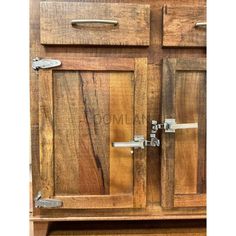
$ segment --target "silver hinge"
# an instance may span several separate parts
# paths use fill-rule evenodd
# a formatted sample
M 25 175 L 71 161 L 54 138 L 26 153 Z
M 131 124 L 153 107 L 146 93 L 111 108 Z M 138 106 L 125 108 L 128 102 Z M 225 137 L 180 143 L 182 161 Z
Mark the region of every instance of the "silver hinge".
M 185 123 L 177 124 L 175 120 L 176 119 L 165 119 L 164 123 L 158 124 L 158 122 L 154 120 L 152 122 L 152 126 L 153 124 L 152 130 L 156 130 L 156 131 L 160 129 L 164 129 L 166 133 L 175 133 L 175 130 L 178 129 L 189 129 L 198 128 L 198 123 Z
M 41 192 L 38 192 L 38 193 L 34 200 L 35 202 L 35 207 L 38 208 L 57 208 L 62 206 L 63 204 L 64 203 L 60 200 L 54 199 L 43 199 L 41 195 Z
M 32 67 L 35 70 L 43 69 L 47 69 L 57 67 L 61 65 L 61 61 L 60 60 L 48 59 L 41 59 L 37 57 L 34 60 L 33 58 Z

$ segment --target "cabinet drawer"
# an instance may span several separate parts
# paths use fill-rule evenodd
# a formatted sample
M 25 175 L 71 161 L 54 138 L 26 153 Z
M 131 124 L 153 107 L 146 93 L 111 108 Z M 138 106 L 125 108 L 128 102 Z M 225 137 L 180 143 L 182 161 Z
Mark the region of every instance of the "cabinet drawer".
M 174 47 L 178 46 L 183 47 L 206 47 L 206 26 L 202 25 L 196 25 L 196 23 L 206 23 L 206 7 L 198 7 L 182 6 L 180 7 L 164 6 L 163 11 L 163 46 L 169 46 Z
M 150 28 L 150 5 L 111 3 L 89 3 L 67 2 L 40 2 L 40 30 L 41 44 L 58 45 L 122 45 L 145 46 L 149 46 Z

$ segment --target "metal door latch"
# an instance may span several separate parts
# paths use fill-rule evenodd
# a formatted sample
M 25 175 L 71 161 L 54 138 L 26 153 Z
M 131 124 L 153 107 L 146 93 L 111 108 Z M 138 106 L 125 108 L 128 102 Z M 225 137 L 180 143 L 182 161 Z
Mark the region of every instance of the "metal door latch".
M 135 135 L 133 140 L 132 140 L 128 142 L 113 142 L 112 145 L 113 147 L 124 148 L 132 148 L 136 149 L 139 148 L 144 149 L 145 146 L 149 146 L 156 147 L 160 146 L 160 141 L 156 136 L 158 130 L 165 130 L 166 133 L 175 133 L 176 128 L 177 129 L 187 129 L 198 128 L 198 123 L 190 123 L 176 124 L 176 123 L 175 119 L 164 119 L 166 120 L 162 123 L 158 123 L 157 121 L 153 120 L 152 119 L 151 127 L 150 140 L 145 140 L 144 136 L 142 135 Z
M 147 139 L 146 141 L 143 135 L 135 135 L 133 140 L 132 140 L 128 142 L 113 142 L 112 145 L 113 147 L 120 148 L 132 148 L 137 149 L 139 148 L 144 149 L 145 146 L 159 146 L 160 144 L 159 140 L 157 138 L 153 137 L 154 138 L 149 141 Z
M 57 208 L 62 206 L 63 204 L 64 203 L 60 200 L 54 199 L 42 199 L 41 194 L 41 192 L 38 192 L 38 193 L 34 200 L 35 202 L 35 207 L 38 208 Z
M 61 65 L 61 61 L 52 59 L 41 59 L 37 57 L 34 60 L 33 58 L 32 67 L 35 70 L 43 69 L 47 69 L 57 67 Z
M 156 136 L 157 130 L 153 130 L 152 128 L 150 136 L 150 140 L 145 140 L 144 136 L 142 135 L 135 135 L 133 140 L 128 142 L 113 142 L 112 145 L 113 147 L 126 148 L 132 148 L 136 149 L 139 148 L 144 149 L 145 146 L 151 146 L 155 147 L 160 146 L 160 141 Z
M 177 124 L 175 120 L 176 119 L 165 119 L 164 123 L 159 123 L 158 125 L 158 122 L 154 120 L 152 122 L 152 126 L 153 124 L 152 130 L 154 130 L 159 131 L 157 130 L 161 129 L 165 130 L 166 133 L 175 133 L 175 130 L 178 129 L 189 129 L 198 128 L 198 123 L 183 123 Z

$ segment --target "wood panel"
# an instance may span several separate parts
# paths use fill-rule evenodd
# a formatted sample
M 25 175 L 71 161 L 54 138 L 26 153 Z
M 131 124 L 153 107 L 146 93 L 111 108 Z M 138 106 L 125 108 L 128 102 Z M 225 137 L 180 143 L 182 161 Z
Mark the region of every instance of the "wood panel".
M 176 47 L 202 47 L 206 46 L 206 27 L 195 27 L 196 22 L 206 22 L 206 8 L 201 6 L 202 7 L 194 6 L 195 7 L 187 6 L 168 6 L 163 7 L 163 46 Z
M 187 129 L 185 130 L 177 130 L 175 134 L 175 194 L 192 194 L 197 193 L 197 185 L 198 151 L 198 129 Z M 205 78 L 200 75 L 203 73 L 189 72 L 180 72 L 182 71 L 176 73 L 175 82 L 176 99 L 175 102 L 175 111 L 176 123 L 198 123 L 198 117 L 199 85 L 199 81 Z
M 89 195 L 94 194 L 109 194 L 109 125 L 105 123 L 103 119 L 99 119 L 110 113 L 109 112 L 109 73 L 81 72 L 79 73 L 80 83 L 80 108 L 79 128 L 81 132 L 79 147 L 80 153 L 79 168 L 80 190 L 80 194 L 85 194 Z
M 181 207 L 200 207 L 204 206 L 205 202 L 204 198 L 206 197 L 202 192 L 205 180 L 204 175 L 206 167 L 205 164 L 205 138 L 206 134 L 205 125 L 205 108 L 206 110 L 205 89 L 206 80 L 205 73 L 206 67 L 204 66 L 205 60 L 203 59 L 188 60 L 182 59 L 165 59 L 163 63 L 162 110 L 162 120 L 169 118 L 175 118 L 177 123 L 198 123 L 200 117 L 199 129 L 194 129 L 178 130 L 174 133 L 167 133 L 163 132 L 162 139 L 162 206 L 166 208 Z M 201 166 L 199 170 L 199 162 Z
M 44 44 L 58 44 L 62 45 L 64 44 L 68 45 L 72 44 L 95 45 L 149 45 L 150 21 L 150 9 L 149 5 L 128 4 L 116 3 L 111 4 L 107 3 L 79 3 L 73 2 L 69 3 L 63 2 L 41 2 L 40 7 L 40 21 L 41 43 Z M 110 19 L 119 21 L 117 25 L 97 24 L 85 24 L 74 26 L 70 25 L 72 20 L 77 20 L 79 19 L 101 19 L 103 20 Z
M 54 94 L 53 98 L 54 114 L 54 159 L 55 186 L 55 194 L 75 194 L 79 192 L 79 184 L 80 180 L 79 175 L 79 166 L 78 164 L 80 155 L 79 146 L 79 122 L 78 124 L 79 116 L 79 81 L 77 72 L 66 72 L 68 73 L 55 72 L 53 75 L 53 86 Z
M 110 194 L 127 193 L 131 193 L 133 190 L 133 157 L 131 148 L 115 148 L 111 146 L 111 143 L 114 141 L 119 142 L 133 140 L 134 128 L 133 122 L 134 116 L 134 77 L 133 73 L 126 73 L 111 73 L 110 75 Z
M 126 194 L 120 195 L 122 194 L 118 195 L 95 195 L 75 196 L 68 196 L 70 195 L 64 196 L 56 196 L 56 198 L 63 201 L 63 205 L 62 208 L 75 209 L 106 209 L 127 208 L 133 208 L 133 195 L 131 194 Z
M 134 75 L 135 77 L 134 106 L 135 113 L 134 118 L 134 135 L 144 135 L 145 140 L 147 137 L 146 133 L 147 133 L 147 58 L 140 58 L 135 60 L 135 68 Z M 146 149 L 134 149 L 134 207 L 138 208 L 142 208 L 146 207 L 146 187 L 147 167 L 147 163 L 146 165 L 147 160 L 146 153 L 147 153 Z
M 40 71 L 39 80 L 39 137 L 40 159 L 40 172 L 41 186 L 42 196 L 45 198 L 53 196 L 54 190 L 54 178 L 53 171 L 54 173 L 53 156 L 53 98 L 52 75 L 52 70 L 47 70 L 43 71 Z

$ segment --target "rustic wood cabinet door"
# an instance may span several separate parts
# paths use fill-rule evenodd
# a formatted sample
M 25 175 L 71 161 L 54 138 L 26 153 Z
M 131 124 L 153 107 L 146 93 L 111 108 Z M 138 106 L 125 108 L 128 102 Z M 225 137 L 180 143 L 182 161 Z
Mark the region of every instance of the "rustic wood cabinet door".
M 41 188 L 42 198 L 58 199 L 63 202 L 62 208 L 88 209 L 111 208 L 142 208 L 146 206 L 146 150 L 126 148 L 122 149 L 112 147 L 111 143 L 115 141 L 127 141 L 132 140 L 135 134 L 146 135 L 147 91 L 147 60 L 143 58 L 130 59 L 126 58 L 88 58 L 55 58 L 61 60 L 62 66 L 51 69 L 39 70 L 39 119 L 40 161 Z
M 175 119 L 177 123 L 194 123 L 198 124 L 198 128 L 194 129 L 178 129 L 173 133 L 162 132 L 162 171 L 161 175 L 162 195 L 162 206 L 166 208 L 181 207 L 204 207 L 206 203 L 206 59 L 165 59 L 163 63 L 162 110 L 162 120 L 169 118 Z

